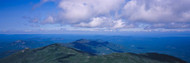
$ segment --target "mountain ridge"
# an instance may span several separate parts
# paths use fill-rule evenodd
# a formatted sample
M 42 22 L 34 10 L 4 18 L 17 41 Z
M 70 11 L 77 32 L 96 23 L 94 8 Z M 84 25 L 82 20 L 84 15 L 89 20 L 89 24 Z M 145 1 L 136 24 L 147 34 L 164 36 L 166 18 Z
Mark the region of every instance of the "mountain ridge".
M 101 55 L 113 53 L 120 53 L 127 52 L 125 48 L 119 45 L 111 43 L 111 42 L 100 40 L 90 40 L 84 39 L 81 39 L 74 41 L 70 43 L 63 44 L 63 46 L 65 46 L 81 50 L 87 52 L 96 54 Z

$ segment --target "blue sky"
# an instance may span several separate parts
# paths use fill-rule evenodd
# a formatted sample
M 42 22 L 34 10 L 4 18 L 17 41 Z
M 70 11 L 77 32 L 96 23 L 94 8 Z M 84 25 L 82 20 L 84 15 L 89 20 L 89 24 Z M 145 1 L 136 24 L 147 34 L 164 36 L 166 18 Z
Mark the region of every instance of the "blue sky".
M 188 0 L 133 0 L 0 0 L 0 34 L 121 34 L 119 35 L 134 33 L 153 33 L 151 34 L 158 33 L 180 33 L 182 34 L 189 33 L 190 29 L 190 1 Z

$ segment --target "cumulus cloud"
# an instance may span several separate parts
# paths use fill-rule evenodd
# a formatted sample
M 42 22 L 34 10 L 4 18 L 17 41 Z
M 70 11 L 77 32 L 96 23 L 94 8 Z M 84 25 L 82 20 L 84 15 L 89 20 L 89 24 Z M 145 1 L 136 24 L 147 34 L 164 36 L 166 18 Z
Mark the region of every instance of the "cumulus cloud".
M 190 18 L 189 20 L 190 14 L 190 7 L 187 7 L 190 5 L 190 1 L 188 0 L 157 0 L 129 0 L 131 1 L 127 2 L 123 8 L 122 14 L 123 16 L 127 20 L 134 21 L 139 23 L 140 22 L 148 25 L 150 25 L 146 27 L 146 29 L 157 28 L 163 28 L 168 29 L 177 28 L 181 29 L 180 28 L 184 29 L 185 28 L 189 28 L 189 26 Z
M 141 1 L 137 0 L 132 0 L 128 2 L 124 7 L 123 14 L 124 12 L 125 17 L 126 17 L 130 20 L 135 20 L 148 21 L 155 22 L 160 21 L 158 22 L 165 21 L 186 21 L 190 20 L 187 18 L 190 17 L 186 14 L 189 14 L 190 8 L 186 6 L 189 6 L 190 2 L 189 0 L 179 0 L 181 1 L 175 0 L 139 0 Z
M 41 2 L 43 3 L 51 1 L 58 1 L 57 5 L 60 10 L 57 16 L 48 16 L 47 18 L 42 20 L 43 25 L 44 24 L 56 24 L 69 25 L 73 27 L 90 28 L 98 28 L 117 29 L 125 30 L 128 29 L 132 29 L 132 27 L 135 31 L 136 29 L 143 30 L 151 30 L 155 29 L 159 30 L 164 29 L 179 29 L 177 30 L 184 29 L 190 29 L 190 0 L 131 0 L 127 1 L 123 0 L 42 0 Z
M 88 20 L 90 18 L 96 17 L 102 15 L 108 15 L 112 12 L 114 12 L 118 11 L 118 10 L 124 2 L 124 0 L 62 0 L 61 2 L 60 0 L 59 6 L 63 11 L 61 13 L 61 17 L 65 19 L 63 20 L 68 20 L 70 24 L 71 23 L 76 23 L 82 21 Z

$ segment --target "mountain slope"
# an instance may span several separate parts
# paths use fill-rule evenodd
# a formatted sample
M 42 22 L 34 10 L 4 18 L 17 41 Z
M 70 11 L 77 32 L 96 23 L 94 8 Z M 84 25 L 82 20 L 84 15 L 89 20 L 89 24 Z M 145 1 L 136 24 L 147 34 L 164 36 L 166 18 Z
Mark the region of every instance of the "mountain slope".
M 126 49 L 123 47 L 119 45 L 113 44 L 109 42 L 100 40 L 93 40 L 79 39 L 81 40 L 77 40 L 73 42 L 65 44 L 62 45 L 69 47 L 70 47 L 83 51 L 95 54 L 101 55 L 113 53 L 121 53 L 126 52 Z
M 125 53 L 114 53 L 106 55 L 95 55 L 88 53 L 77 50 L 72 48 L 64 47 L 62 45 L 58 44 L 54 44 L 47 46 L 31 50 L 27 49 L 20 51 L 14 54 L 2 59 L 0 59 L 0 63 L 185 63 L 185 61 L 179 59 L 171 56 L 161 54 L 151 53 L 143 54 Z
M 7 56 L 20 50 L 31 48 L 36 48 L 44 46 L 46 46 L 53 43 L 54 42 L 41 42 L 29 40 L 19 40 L 9 43 L 3 42 L 5 43 L 0 43 L 0 48 L 1 46 L 0 51 L 0 58 L 6 57 Z

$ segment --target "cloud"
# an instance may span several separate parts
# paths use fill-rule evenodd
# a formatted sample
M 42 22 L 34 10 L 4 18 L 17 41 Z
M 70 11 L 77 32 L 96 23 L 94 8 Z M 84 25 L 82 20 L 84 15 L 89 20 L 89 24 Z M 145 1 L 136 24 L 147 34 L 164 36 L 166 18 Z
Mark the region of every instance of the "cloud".
M 80 23 L 75 25 L 75 26 L 80 27 L 84 27 L 97 28 L 102 28 L 115 29 L 127 27 L 125 21 L 124 23 L 121 19 L 117 19 L 117 21 L 115 18 L 115 20 L 111 18 L 105 17 L 95 17 L 97 18 L 92 18 L 90 22 L 87 23 L 83 22 Z
M 126 3 L 122 11 L 123 18 L 124 16 L 126 20 L 128 20 L 133 21 L 139 23 L 143 23 L 148 25 L 150 26 L 146 26 L 150 29 L 153 28 L 159 28 L 172 29 L 179 28 L 177 29 L 183 28 L 181 29 L 188 28 L 189 28 L 190 24 L 189 25 L 190 19 L 189 20 L 190 14 L 190 7 L 187 7 L 190 5 L 190 1 L 188 0 L 157 0 L 130 0 L 130 1 Z M 184 24 L 185 23 L 187 24 Z
M 79 28 L 79 29 L 84 28 L 83 30 L 86 28 L 90 28 L 92 29 L 97 28 L 101 29 L 103 28 L 109 30 L 119 30 L 117 29 L 124 30 L 130 29 L 139 30 L 166 30 L 170 30 L 177 29 L 177 31 L 186 29 L 190 29 L 190 0 L 127 0 L 129 1 L 121 0 L 42 0 L 41 2 L 43 3 L 51 1 L 58 2 L 57 5 L 59 9 L 59 11 L 57 15 L 51 16 L 51 15 L 42 20 L 40 23 L 47 24 L 59 24 Z
M 125 5 L 123 9 L 124 9 L 123 11 L 124 17 L 128 17 L 126 18 L 133 21 L 153 21 L 153 22 L 162 20 L 168 18 L 168 16 L 172 15 L 172 13 L 170 9 L 169 8 L 161 7 L 160 7 L 162 4 L 155 2 L 156 0 L 151 1 L 153 2 L 148 3 L 148 0 L 140 1 L 136 0 L 132 0 L 130 1 Z M 170 20 L 169 18 L 168 20 Z M 153 4 L 150 4 L 151 3 Z M 155 5 L 156 4 L 158 5 Z
M 130 1 L 125 5 L 123 9 L 124 9 L 123 12 L 125 17 L 126 17 L 130 20 L 140 21 L 138 20 L 145 21 L 156 22 L 160 21 L 158 22 L 165 21 L 188 21 L 189 19 L 187 18 L 190 16 L 186 14 L 189 14 L 190 8 L 185 6 L 188 6 L 190 3 L 190 1 L 186 0 L 179 0 L 181 1 L 175 0 L 139 0 L 141 1 L 137 0 L 132 0 Z
M 189 23 L 176 23 L 172 22 L 174 23 L 157 23 L 150 25 L 152 26 L 148 26 L 144 29 L 155 29 L 159 28 L 172 29 L 182 29 L 180 28 L 185 29 L 189 29 L 190 27 Z
M 76 23 L 82 21 L 88 20 L 90 18 L 96 17 L 102 15 L 108 15 L 112 12 L 116 12 L 121 6 L 124 2 L 124 0 L 62 0 L 61 2 L 60 0 L 59 6 L 62 10 L 61 15 L 62 18 L 64 18 L 64 20 L 68 20 L 70 24 L 71 23 Z

